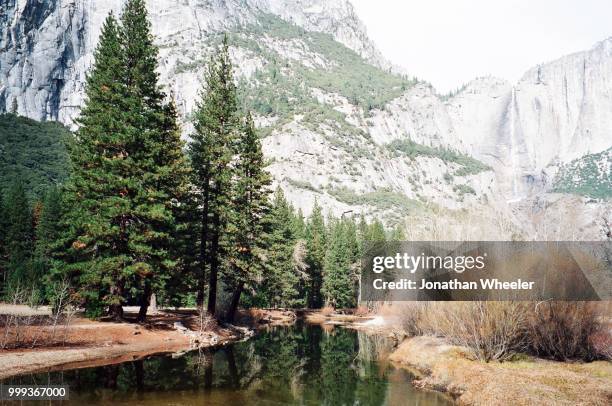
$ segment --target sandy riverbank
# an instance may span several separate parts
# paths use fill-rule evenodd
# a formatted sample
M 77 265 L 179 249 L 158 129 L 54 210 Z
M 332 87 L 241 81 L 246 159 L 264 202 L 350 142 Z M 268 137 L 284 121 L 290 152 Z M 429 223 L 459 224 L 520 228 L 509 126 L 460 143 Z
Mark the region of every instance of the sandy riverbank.
M 389 358 L 394 364 L 407 368 L 417 375 L 416 386 L 443 391 L 454 397 L 459 404 L 472 405 L 606 405 L 612 404 L 612 362 L 602 361 L 587 363 L 566 363 L 526 357 L 518 361 L 485 363 L 468 359 L 466 353 L 462 348 L 445 344 L 441 339 L 430 337 L 415 337 L 404 340 Z
M 194 309 L 183 309 L 176 312 L 158 312 L 148 316 L 146 324 L 92 321 L 82 317 L 75 317 L 68 326 L 32 325 L 22 329 L 20 333 L 26 336 L 36 337 L 36 345 L 18 349 L 0 350 L 0 379 L 33 372 L 106 365 L 138 359 L 157 353 L 182 352 L 197 348 L 207 348 L 228 344 L 244 338 L 252 333 L 245 327 L 255 329 L 291 325 L 299 319 L 311 323 L 332 327 L 336 325 L 351 327 L 369 321 L 371 317 L 346 314 L 323 314 L 319 311 L 311 310 L 271 309 L 255 309 L 241 310 L 237 316 L 236 324 L 243 327 L 228 326 L 222 327 L 208 320 L 200 333 L 199 322 Z M 24 316 L 51 317 L 49 309 L 43 307 L 34 309 L 23 306 L 2 305 L 2 314 L 12 314 Z M 135 309 L 125 308 L 127 318 L 135 318 Z
M 91 321 L 77 316 L 68 326 L 57 326 L 54 332 L 50 326 L 31 326 L 24 330 L 22 334 L 37 334 L 39 342 L 34 348 L 0 350 L 0 379 L 33 372 L 105 365 L 138 359 L 157 353 L 182 352 L 197 348 L 204 348 L 223 345 L 240 340 L 250 332 L 246 329 L 229 326 L 221 328 L 215 323 L 207 326 L 201 333 L 198 328 L 196 316 L 160 313 L 154 316 L 150 316 L 145 324 Z M 53 338 L 53 346 L 44 346 L 51 334 Z

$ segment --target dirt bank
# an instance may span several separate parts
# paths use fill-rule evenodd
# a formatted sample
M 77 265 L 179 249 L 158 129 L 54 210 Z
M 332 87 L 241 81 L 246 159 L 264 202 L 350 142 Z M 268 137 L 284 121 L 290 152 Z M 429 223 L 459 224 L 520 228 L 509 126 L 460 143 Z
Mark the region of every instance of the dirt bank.
M 430 337 L 415 337 L 404 340 L 390 357 L 391 361 L 416 373 L 419 378 L 414 382 L 416 386 L 444 391 L 453 396 L 460 404 L 471 405 L 608 405 L 612 403 L 612 362 L 603 361 L 589 363 L 564 363 L 532 358 L 502 363 L 496 362 L 486 363 L 467 359 L 465 352 L 462 348 L 445 344 L 441 339 Z
M 82 318 L 77 318 L 67 327 L 56 327 L 54 332 L 50 326 L 29 326 L 22 334 L 36 334 L 39 340 L 37 346 L 33 348 L 8 350 L 0 350 L 0 379 L 32 372 L 105 365 L 137 359 L 156 353 L 181 352 L 200 347 L 204 348 L 222 345 L 242 339 L 249 332 L 245 329 L 230 327 L 221 328 L 213 322 L 206 324 L 200 333 L 198 319 L 194 315 L 160 314 L 150 318 L 146 324 L 103 322 L 92 321 Z M 53 337 L 53 346 L 45 346 L 51 336 Z
M 237 314 L 236 318 L 237 324 L 250 326 L 251 328 L 258 329 L 266 328 L 268 326 L 286 326 L 294 324 L 298 317 L 295 310 L 291 309 L 273 309 L 252 308 L 248 309 L 240 309 Z
M 325 309 L 306 309 L 298 311 L 298 317 L 304 320 L 308 323 L 313 324 L 323 325 L 327 324 L 332 325 L 336 325 L 349 326 L 355 324 L 366 322 L 374 317 L 366 313 L 360 314 L 356 314 L 355 311 L 349 310 L 331 312 Z
M 286 326 L 294 324 L 297 321 L 303 321 L 309 324 L 314 324 L 324 326 L 339 326 L 364 329 L 381 327 L 376 323 L 370 323 L 375 317 L 368 314 L 355 314 L 354 308 L 340 311 L 329 311 L 325 309 L 280 309 L 258 308 L 252 308 L 250 309 L 244 309 L 239 311 L 236 319 L 239 325 L 247 325 L 253 328 L 264 328 L 268 326 Z

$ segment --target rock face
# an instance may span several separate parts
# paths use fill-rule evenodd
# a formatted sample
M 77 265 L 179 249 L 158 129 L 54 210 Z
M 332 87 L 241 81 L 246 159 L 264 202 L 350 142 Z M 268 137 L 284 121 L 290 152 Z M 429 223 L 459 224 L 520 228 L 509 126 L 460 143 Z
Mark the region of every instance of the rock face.
M 559 166 L 587 154 L 598 153 L 611 147 L 612 139 L 612 39 L 608 39 L 597 44 L 590 50 L 569 55 L 552 62 L 531 68 L 515 86 L 488 78 L 475 80 L 449 102 L 456 128 L 462 139 L 469 139 L 469 149 L 474 155 L 491 164 L 504 165 L 503 177 L 508 195 L 516 199 L 549 186 Z
M 328 210 L 338 214 L 349 210 L 380 216 L 389 222 L 398 222 L 409 212 L 430 210 L 432 205 L 448 209 L 479 208 L 512 215 L 507 202 L 526 201 L 551 188 L 558 169 L 587 154 L 596 154 L 612 147 L 612 39 L 601 42 L 589 51 L 574 54 L 529 70 L 516 85 L 491 77 L 477 78 L 452 97 L 440 97 L 427 83 L 418 83 L 394 73 L 369 38 L 348 0 L 147 0 L 147 5 L 160 52 L 160 79 L 175 98 L 183 117 L 186 136 L 190 132 L 189 113 L 193 110 L 206 60 L 214 52 L 222 32 L 230 32 L 231 53 L 245 106 L 253 112 L 264 137 L 264 151 L 271 161 L 270 170 L 293 203 L 308 213 L 315 198 Z M 16 102 L 20 114 L 39 120 L 57 120 L 73 126 L 83 101 L 84 83 L 103 20 L 110 11 L 119 14 L 124 0 L 0 0 L 0 111 L 9 111 Z
M 82 102 L 83 86 L 87 70 L 91 65 L 93 52 L 104 20 L 110 11 L 119 14 L 125 0 L 48 0 L 0 0 L 0 111 L 10 110 L 13 100 L 17 100 L 19 113 L 38 120 L 55 120 L 71 124 Z M 277 15 L 308 30 L 329 33 L 339 42 L 354 50 L 365 59 L 382 67 L 388 67 L 387 63 L 367 36 L 363 25 L 356 16 L 349 2 L 345 0 L 324 1 L 232 0 L 147 0 L 154 32 L 161 44 L 178 47 L 182 50 L 194 50 L 213 33 L 225 31 L 237 26 L 255 23 L 258 13 L 269 13 Z

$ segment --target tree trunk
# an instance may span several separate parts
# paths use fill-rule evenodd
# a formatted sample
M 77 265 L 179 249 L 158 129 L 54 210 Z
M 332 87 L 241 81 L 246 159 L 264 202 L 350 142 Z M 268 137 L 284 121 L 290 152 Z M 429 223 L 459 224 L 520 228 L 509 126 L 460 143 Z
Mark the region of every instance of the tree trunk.
M 109 305 L 109 314 L 111 318 L 118 321 L 123 319 L 124 314 L 123 313 L 123 309 L 122 304 L 120 299 L 120 303 Z M 112 287 L 111 288 L 111 294 L 116 296 L 123 297 L 123 289 L 121 285 L 117 285 Z
M 149 303 L 149 307 L 150 307 L 152 313 L 157 313 L 157 309 L 156 294 L 154 293 L 152 293 Z
M 237 286 L 233 293 L 228 311 L 224 320 L 230 323 L 234 321 L 235 316 L 239 303 L 242 291 L 243 291 L 244 283 L 240 282 Z
M 150 302 L 152 292 L 151 291 L 151 284 L 149 279 L 147 278 L 145 281 L 144 291 L 140 301 L 140 308 L 138 316 L 137 321 L 141 323 L 146 321 L 147 312 Z
M 208 256 L 210 260 L 209 290 L 209 294 L 207 308 L 208 313 L 213 317 L 215 316 L 216 308 L 217 285 L 219 261 L 219 243 L 221 228 L 221 220 L 219 211 L 219 207 L 215 207 L 213 214 L 213 220 L 211 238 L 211 245 Z M 218 198 L 220 191 L 220 185 L 218 183 L 215 185 L 214 194 L 216 197 L 216 204 L 219 205 Z
M 209 181 L 207 179 L 204 185 L 203 192 L 203 196 L 204 204 L 201 219 L 201 227 L 199 261 L 201 268 L 198 281 L 198 289 L 196 301 L 198 307 L 201 308 L 204 302 L 205 278 L 206 268 L 206 262 L 207 258 L 206 253 L 206 248 L 208 240 L 208 223 L 209 201 Z
M 207 310 L 210 315 L 214 317 L 216 309 L 217 281 L 218 277 L 219 255 L 218 256 L 219 242 L 218 225 L 219 223 L 218 214 L 214 214 L 215 230 L 212 236 L 210 255 L 210 267 L 209 288 L 209 292 Z

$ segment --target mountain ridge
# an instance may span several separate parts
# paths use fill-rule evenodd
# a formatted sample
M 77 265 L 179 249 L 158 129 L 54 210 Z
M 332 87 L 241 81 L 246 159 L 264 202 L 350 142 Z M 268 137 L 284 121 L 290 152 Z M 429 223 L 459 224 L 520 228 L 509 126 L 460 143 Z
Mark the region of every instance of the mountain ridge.
M 512 202 L 550 191 L 560 166 L 582 155 L 612 144 L 604 129 L 612 127 L 612 107 L 605 113 L 609 89 L 600 85 L 612 79 L 612 55 L 607 51 L 612 40 L 602 41 L 600 48 L 575 54 L 530 69 L 516 85 L 493 77 L 475 78 L 453 96 L 441 97 L 431 85 L 395 73 L 380 56 L 348 1 L 229 0 L 225 1 L 186 0 L 177 3 L 166 0 L 147 1 L 160 52 L 160 79 L 174 96 L 184 120 L 185 134 L 190 132 L 189 114 L 193 109 L 206 60 L 220 40 L 220 32 L 229 31 L 232 57 L 244 107 L 253 111 L 263 139 L 264 151 L 271 163 L 269 169 L 292 202 L 307 214 L 316 198 L 325 210 L 338 214 L 348 210 L 383 217 L 389 223 L 400 221 L 408 206 L 414 211 L 482 209 L 512 217 Z M 41 14 L 32 13 L 34 2 L 18 0 L 11 19 L 0 20 L 0 76 L 6 85 L 0 87 L 0 110 L 8 108 L 16 97 L 20 113 L 38 119 L 53 119 L 72 124 L 82 100 L 84 78 L 95 42 L 95 34 L 109 10 L 119 11 L 123 0 L 99 3 L 88 0 L 47 3 Z M 559 106 L 566 104 L 568 125 L 559 126 Z M 480 161 L 477 171 L 464 169 L 469 159 Z M 575 138 L 589 141 L 578 148 L 571 142 Z M 580 104 L 599 105 L 603 108 L 579 109 Z M 582 92 L 579 83 L 588 83 Z

